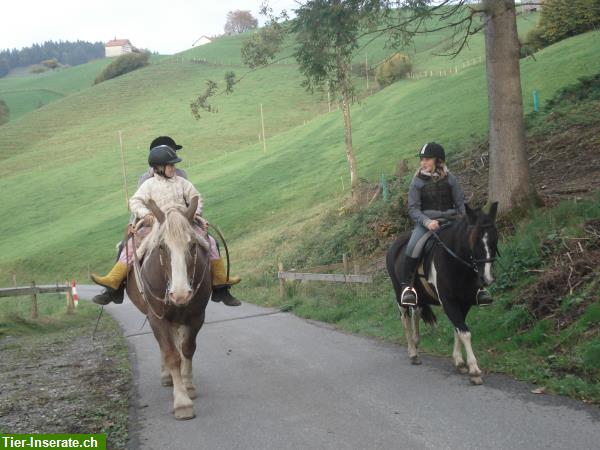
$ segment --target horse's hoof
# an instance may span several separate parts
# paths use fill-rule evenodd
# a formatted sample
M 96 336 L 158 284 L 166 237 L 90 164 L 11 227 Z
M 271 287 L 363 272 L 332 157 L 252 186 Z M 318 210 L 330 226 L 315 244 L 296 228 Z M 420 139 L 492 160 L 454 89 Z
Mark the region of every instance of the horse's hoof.
M 421 365 L 422 363 L 422 362 L 417 354 L 416 356 L 414 356 L 410 357 L 411 363 L 413 365 Z
M 165 377 L 161 377 L 161 385 L 164 386 L 173 386 L 173 383 L 171 375 Z
M 471 384 L 476 385 L 481 385 L 483 384 L 483 380 L 481 376 L 471 376 L 470 379 Z
M 197 398 L 197 392 L 195 386 L 188 386 L 186 388 L 189 398 L 193 400 L 193 399 Z
M 469 371 L 468 367 L 465 365 L 464 364 L 456 366 L 456 370 L 461 374 L 467 374 Z
M 188 406 L 186 407 L 182 407 L 175 409 L 174 414 L 176 419 L 179 420 L 186 420 L 193 419 L 195 416 L 194 410 L 193 406 Z

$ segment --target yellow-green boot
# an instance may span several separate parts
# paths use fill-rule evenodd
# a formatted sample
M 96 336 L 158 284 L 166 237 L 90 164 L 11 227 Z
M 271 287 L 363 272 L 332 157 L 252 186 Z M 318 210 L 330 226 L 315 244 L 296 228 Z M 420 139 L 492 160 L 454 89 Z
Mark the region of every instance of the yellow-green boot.
M 113 267 L 109 273 L 105 276 L 99 276 L 95 274 L 91 274 L 91 279 L 97 284 L 101 286 L 115 290 L 118 288 L 126 277 L 129 270 L 128 264 L 118 261 Z
M 240 282 L 241 278 L 237 276 L 231 276 L 227 280 L 227 275 L 223 258 L 215 260 L 211 260 L 212 284 L 213 288 L 217 288 L 225 286 L 231 286 L 236 284 Z

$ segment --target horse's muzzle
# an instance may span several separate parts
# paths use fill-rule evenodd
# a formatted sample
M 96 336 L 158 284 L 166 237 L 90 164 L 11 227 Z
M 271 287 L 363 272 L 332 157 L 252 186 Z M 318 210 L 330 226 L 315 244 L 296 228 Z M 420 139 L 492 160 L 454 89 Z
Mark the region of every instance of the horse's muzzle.
M 189 302 L 191 299 L 192 295 L 192 291 L 193 290 L 189 289 L 188 290 L 182 293 L 176 293 L 172 291 L 170 291 L 168 297 L 171 303 L 172 303 L 176 306 L 186 306 Z

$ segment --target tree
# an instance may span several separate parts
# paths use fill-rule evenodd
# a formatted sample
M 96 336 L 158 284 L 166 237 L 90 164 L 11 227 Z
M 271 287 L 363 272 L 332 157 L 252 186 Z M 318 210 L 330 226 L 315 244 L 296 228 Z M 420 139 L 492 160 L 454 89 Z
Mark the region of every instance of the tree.
M 9 109 L 7 105 L 4 100 L 0 99 L 0 126 L 3 125 L 9 121 Z
M 499 212 L 515 208 L 524 208 L 537 201 L 537 196 L 530 179 L 524 127 L 519 57 L 520 51 L 517 30 L 514 0 L 483 0 L 481 4 L 483 11 L 485 28 L 486 67 L 488 96 L 489 138 L 489 167 L 488 192 L 489 198 L 499 202 Z
M 373 2 L 354 0 L 349 1 L 337 0 L 309 0 L 296 11 L 296 19 L 291 29 L 295 36 L 296 43 L 294 55 L 305 78 L 303 85 L 311 91 L 327 89 L 330 94 L 340 95 L 344 127 L 346 157 L 349 168 L 352 197 L 356 204 L 360 201 L 358 170 L 352 142 L 351 104 L 353 93 L 353 89 L 350 77 L 350 66 L 353 52 L 358 46 L 357 40 L 361 21 L 370 10 L 369 5 Z
M 464 47 L 470 37 L 483 29 L 485 36 L 487 85 L 488 95 L 489 141 L 490 161 L 488 187 L 488 199 L 499 202 L 498 212 L 506 212 L 514 208 L 525 208 L 540 201 L 530 180 L 524 128 L 519 64 L 520 46 L 517 33 L 515 5 L 514 0 L 482 0 L 478 3 L 467 0 L 417 0 L 391 1 L 381 0 L 386 12 L 386 25 L 375 31 L 388 33 L 394 46 L 405 44 L 418 34 L 437 32 L 444 29 L 451 29 L 450 38 L 447 47 L 450 55 L 457 55 Z
M 247 10 L 235 10 L 227 13 L 226 22 L 224 28 L 225 33 L 229 35 L 240 34 L 246 31 L 256 28 L 258 24 L 258 20 L 252 16 L 251 12 Z

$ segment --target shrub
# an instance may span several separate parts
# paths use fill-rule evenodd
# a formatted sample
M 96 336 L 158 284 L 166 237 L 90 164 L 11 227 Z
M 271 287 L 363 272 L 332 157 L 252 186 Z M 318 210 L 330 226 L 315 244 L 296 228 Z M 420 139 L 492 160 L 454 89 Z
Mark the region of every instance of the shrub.
M 45 67 L 49 69 L 55 69 L 61 67 L 61 65 L 56 58 L 51 58 L 53 59 L 48 59 L 41 62 L 40 64 Z
M 534 51 L 540 50 L 541 49 L 548 45 L 548 43 L 544 36 L 544 31 L 541 27 L 537 26 L 529 31 L 526 36 L 526 41 L 524 45 L 525 46 Z
M 412 64 L 409 57 L 407 55 L 400 53 L 396 53 L 390 58 L 378 67 L 376 74 L 376 79 L 380 86 L 385 87 L 402 78 L 407 77 L 405 76 L 412 71 Z
M 94 84 L 97 84 L 102 82 L 119 76 L 145 66 L 148 64 L 150 54 L 146 51 L 141 53 L 130 53 L 119 56 L 107 66 L 104 69 L 95 79 Z
M 41 65 L 34 65 L 29 67 L 28 72 L 35 74 L 37 74 L 45 72 L 48 70 L 47 68 Z
M 7 105 L 4 100 L 0 99 L 0 126 L 8 122 L 9 120 L 9 109 Z
M 590 30 L 599 25 L 600 25 L 600 0 L 574 0 L 567 2 L 563 0 L 545 0 L 540 17 L 540 27 L 543 32 L 543 36 L 548 44 L 554 43 L 570 36 L 576 35 Z

